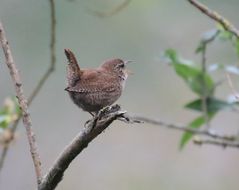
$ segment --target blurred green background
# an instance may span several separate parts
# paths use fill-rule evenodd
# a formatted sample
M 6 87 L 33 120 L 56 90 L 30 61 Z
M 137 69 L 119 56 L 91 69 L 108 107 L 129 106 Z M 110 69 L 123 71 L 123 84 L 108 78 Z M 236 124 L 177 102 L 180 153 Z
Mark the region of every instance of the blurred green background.
M 175 48 L 186 58 L 200 61 L 200 57 L 193 53 L 203 32 L 213 28 L 216 24 L 190 5 L 187 1 L 169 0 L 148 0 L 142 1 L 132 0 L 128 6 L 118 13 L 110 17 L 100 18 L 91 14 L 88 10 L 108 11 L 124 1 L 122 0 L 57 0 L 56 4 L 57 30 L 56 54 L 57 58 L 56 69 L 31 106 L 30 112 L 45 173 L 61 151 L 81 129 L 85 121 L 90 118 L 89 114 L 82 111 L 72 103 L 64 89 L 66 85 L 66 60 L 63 53 L 63 48 L 70 48 L 76 53 L 81 67 L 97 67 L 103 60 L 114 57 L 135 60 L 129 67 L 135 74 L 129 77 L 124 93 L 118 102 L 126 110 L 130 113 L 143 115 L 161 119 L 175 123 L 187 123 L 198 114 L 184 109 L 183 105 L 190 100 L 195 98 L 181 79 L 174 72 L 172 68 L 161 61 L 160 56 L 163 50 L 169 48 Z M 180 132 L 145 124 L 139 125 L 128 125 L 117 121 L 94 141 L 90 145 L 87 149 L 74 160 L 66 172 L 64 179 L 59 185 L 57 189 L 118 190 L 151 190 L 155 189 L 170 190 L 200 190 L 204 189 L 217 190 L 237 190 L 239 185 L 238 179 L 239 173 L 238 167 L 239 153 L 238 149 L 223 149 L 219 147 L 209 146 L 197 147 L 190 142 L 181 153 L 177 147 L 181 136 Z M 20 71 L 24 85 L 25 94 L 29 95 L 36 84 L 49 65 L 50 56 L 49 52 L 50 30 L 50 10 L 48 1 L 12 0 L 0 0 L 0 17 L 4 25 L 13 52 L 14 58 Z M 3 169 L 0 174 L 0 190 L 34 189 L 36 184 L 34 170 L 24 129 L 20 123 L 17 133 L 17 137 L 10 150 Z M 235 0 L 222 1 L 214 0 L 204 0 L 206 4 L 223 15 L 238 26 L 238 14 L 239 1 Z M 210 46 L 208 62 L 231 63 L 236 62 L 237 58 L 229 44 L 217 44 Z M 225 112 L 218 115 L 213 121 L 211 125 L 221 132 L 236 133 L 239 121 L 238 114 Z M 14 95 L 14 88 L 4 61 L 2 51 L 0 51 L 0 103 L 9 95 Z M 219 97 L 224 98 L 231 92 L 229 86 L 225 83 L 217 92 Z

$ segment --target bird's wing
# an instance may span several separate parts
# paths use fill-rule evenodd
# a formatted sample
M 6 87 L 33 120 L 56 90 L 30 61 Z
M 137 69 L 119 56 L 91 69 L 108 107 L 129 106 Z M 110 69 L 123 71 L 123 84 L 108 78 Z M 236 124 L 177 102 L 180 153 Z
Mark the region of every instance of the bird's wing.
M 66 91 L 82 93 L 88 93 L 105 92 L 111 92 L 115 90 L 115 88 L 112 84 L 113 81 L 109 81 L 109 76 L 107 76 L 107 74 L 100 72 L 102 71 L 92 70 L 84 70 L 87 72 L 83 72 L 84 74 L 82 75 L 80 80 L 78 81 L 76 85 L 72 87 L 68 87 L 65 89 Z

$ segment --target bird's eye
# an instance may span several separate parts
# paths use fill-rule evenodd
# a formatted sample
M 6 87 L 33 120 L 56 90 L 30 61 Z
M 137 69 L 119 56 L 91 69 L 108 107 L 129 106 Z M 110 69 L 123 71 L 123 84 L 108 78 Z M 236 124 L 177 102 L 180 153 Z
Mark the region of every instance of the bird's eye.
M 122 63 L 117 66 L 120 68 L 124 68 L 126 66 L 124 65 L 126 64 Z

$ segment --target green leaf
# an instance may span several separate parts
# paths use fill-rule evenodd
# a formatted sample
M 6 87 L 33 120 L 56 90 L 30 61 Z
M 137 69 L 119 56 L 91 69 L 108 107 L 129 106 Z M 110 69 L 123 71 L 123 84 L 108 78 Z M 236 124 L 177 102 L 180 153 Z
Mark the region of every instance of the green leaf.
M 182 78 L 183 78 L 186 83 L 190 88 L 191 90 L 199 95 L 203 94 L 207 96 L 211 96 L 213 94 L 214 88 L 214 82 L 211 77 L 211 76 L 207 74 L 203 74 L 201 69 L 197 68 L 192 62 L 186 61 L 182 59 L 177 55 L 176 51 L 172 49 L 169 49 L 165 51 L 164 56 L 169 59 L 177 74 L 178 75 Z
M 221 40 L 226 40 L 224 41 L 231 40 L 232 40 L 233 36 L 234 35 L 230 32 L 224 29 L 224 28 L 221 24 L 217 24 L 216 27 L 218 29 L 219 33 L 218 38 Z
M 223 30 L 221 30 L 219 35 L 219 39 L 225 41 L 229 41 L 227 40 L 231 41 L 233 37 L 233 34 L 230 32 Z
M 7 128 L 9 124 L 10 124 L 12 120 L 10 115 L 0 115 L 0 128 L 4 128 L 3 129 Z
M 20 108 L 19 104 L 16 98 L 17 97 L 13 97 L 13 99 L 15 106 L 15 111 L 18 116 L 20 116 L 22 112 Z
M 219 33 L 218 38 L 223 41 L 230 41 L 234 47 L 236 51 L 238 58 L 239 56 L 239 40 L 232 32 L 225 30 L 223 26 L 219 24 L 217 26 Z
M 205 117 L 203 116 L 199 116 L 190 123 L 189 122 L 188 127 L 196 129 L 200 128 L 202 125 L 206 123 Z M 195 134 L 188 132 L 186 132 L 182 135 L 179 146 L 180 150 L 182 150 L 185 146 L 191 139 L 194 135 Z M 212 119 L 215 114 L 213 113 L 209 114 L 209 118 L 208 116 L 209 122 Z
M 6 98 L 5 102 L 4 100 L 4 105 L 2 109 L 0 111 L 0 128 L 4 129 L 6 128 L 21 115 L 21 110 L 17 101 L 15 97 L 11 98 Z
M 170 58 L 168 59 L 173 62 L 177 62 L 178 60 L 178 56 L 175 50 L 173 49 L 167 49 L 164 53 L 164 57 L 166 58 Z
M 6 116 L 6 115 L 0 115 L 0 122 L 1 124 L 4 120 L 5 122 Z
M 235 44 L 236 51 L 238 58 L 239 56 L 239 39 L 237 37 Z
M 9 112 L 8 108 L 4 106 L 0 111 L 0 115 L 8 114 Z
M 230 109 L 234 107 L 237 103 L 235 102 L 230 103 L 222 100 L 217 99 L 213 97 L 211 97 L 206 100 L 207 105 L 207 110 L 208 114 L 207 114 L 209 121 L 215 116 L 217 112 L 226 109 Z M 203 112 L 202 105 L 202 101 L 201 99 L 197 99 L 185 105 L 186 108 L 198 111 Z M 200 116 L 191 122 L 188 126 L 188 127 L 195 128 L 199 128 L 204 124 L 206 123 L 205 117 L 204 116 Z M 180 141 L 180 149 L 182 149 L 189 141 L 193 136 L 193 134 L 189 132 L 185 132 L 182 137 Z
M 195 53 L 199 53 L 205 51 L 206 45 L 205 47 L 205 42 L 204 44 L 201 40 L 198 46 L 195 51 Z
M 207 105 L 207 109 L 208 113 L 215 113 L 224 109 L 228 109 L 232 108 L 236 105 L 235 101 L 234 103 L 230 102 L 231 103 L 221 100 L 217 99 L 213 97 L 211 97 L 206 100 Z M 186 108 L 197 111 L 203 112 L 202 109 L 202 101 L 201 99 L 197 99 L 185 105 Z

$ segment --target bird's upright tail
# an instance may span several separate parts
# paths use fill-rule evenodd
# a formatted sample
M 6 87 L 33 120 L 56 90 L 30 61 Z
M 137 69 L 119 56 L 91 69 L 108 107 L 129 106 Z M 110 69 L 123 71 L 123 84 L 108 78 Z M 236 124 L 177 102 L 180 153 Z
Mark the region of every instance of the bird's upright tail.
M 68 87 L 71 87 L 75 86 L 76 82 L 79 80 L 80 80 L 81 71 L 76 58 L 73 52 L 69 49 L 65 49 L 65 54 L 67 58 L 69 63 L 67 67 L 67 75 Z

